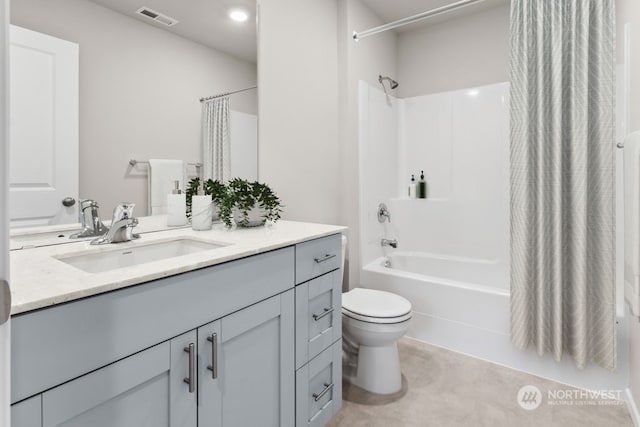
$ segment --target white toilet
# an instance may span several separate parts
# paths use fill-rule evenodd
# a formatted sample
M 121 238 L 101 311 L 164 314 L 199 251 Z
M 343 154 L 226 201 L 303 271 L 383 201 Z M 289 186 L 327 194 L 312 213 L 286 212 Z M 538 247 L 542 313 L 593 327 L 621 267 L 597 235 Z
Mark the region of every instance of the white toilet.
M 397 346 L 397 340 L 407 332 L 412 315 L 411 304 L 408 300 L 398 295 L 388 292 L 362 288 L 355 288 L 350 291 L 342 294 L 342 316 L 343 338 L 347 344 L 358 348 L 357 362 L 355 375 L 346 377 L 350 382 L 361 388 L 373 393 L 382 394 L 390 394 L 400 391 L 402 386 L 401 375 Z M 343 236 L 343 263 L 346 240 Z

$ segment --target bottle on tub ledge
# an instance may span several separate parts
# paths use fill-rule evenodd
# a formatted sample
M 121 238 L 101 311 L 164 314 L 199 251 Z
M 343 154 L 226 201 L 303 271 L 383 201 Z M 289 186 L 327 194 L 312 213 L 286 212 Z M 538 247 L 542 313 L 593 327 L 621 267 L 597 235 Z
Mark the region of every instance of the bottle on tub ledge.
M 416 198 L 416 184 L 415 177 L 412 173 L 410 183 L 408 187 L 408 196 L 411 200 L 412 199 Z
M 427 197 L 427 184 L 424 177 L 424 171 L 421 171 L 420 179 L 417 186 L 417 197 L 422 199 L 426 199 Z

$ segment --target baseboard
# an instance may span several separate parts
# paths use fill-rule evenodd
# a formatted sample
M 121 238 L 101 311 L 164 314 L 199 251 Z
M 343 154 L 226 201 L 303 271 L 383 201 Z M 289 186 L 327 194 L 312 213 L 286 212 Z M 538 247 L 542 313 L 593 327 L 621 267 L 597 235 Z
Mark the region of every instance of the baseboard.
M 629 388 L 624 391 L 626 391 L 626 398 L 627 406 L 633 422 L 635 427 L 640 427 L 640 412 L 637 404 Z

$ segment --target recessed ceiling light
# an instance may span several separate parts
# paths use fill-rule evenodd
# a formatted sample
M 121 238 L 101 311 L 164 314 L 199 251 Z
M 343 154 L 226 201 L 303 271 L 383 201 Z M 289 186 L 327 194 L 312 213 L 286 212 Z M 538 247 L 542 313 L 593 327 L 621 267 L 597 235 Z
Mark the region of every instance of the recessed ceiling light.
M 242 10 L 234 9 L 236 10 L 231 10 L 229 13 L 229 17 L 233 20 L 237 22 L 245 22 L 248 18 L 248 13 Z

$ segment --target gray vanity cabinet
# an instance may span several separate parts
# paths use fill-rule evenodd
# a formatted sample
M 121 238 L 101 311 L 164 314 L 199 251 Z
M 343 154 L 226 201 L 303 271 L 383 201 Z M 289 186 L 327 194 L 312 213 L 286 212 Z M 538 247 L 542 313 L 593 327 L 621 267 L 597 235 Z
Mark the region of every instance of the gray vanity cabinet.
M 340 234 L 287 247 L 12 317 L 12 360 L 12 426 L 17 427 L 89 426 L 94 427 L 234 427 L 255 426 L 268 427 L 321 426 L 339 409 L 341 396 L 340 373 L 340 291 L 342 273 L 340 269 Z
M 294 329 L 294 292 L 291 290 L 232 314 L 198 329 L 199 361 L 198 371 L 199 379 L 198 417 L 200 426 L 260 426 L 285 427 L 294 425 L 294 359 L 293 355 Z
M 41 412 L 42 404 L 42 395 L 38 393 L 38 395 L 15 404 L 11 406 L 11 427 L 41 427 L 42 423 L 42 416 Z
M 196 332 L 192 331 L 133 355 L 86 375 L 42 393 L 42 427 L 62 426 L 69 427 L 107 427 L 111 426 L 132 427 L 151 427 L 174 426 L 197 427 L 196 410 L 195 370 L 196 356 L 195 350 L 196 340 Z M 194 381 L 192 391 L 185 379 Z M 191 343 L 192 353 L 187 352 Z M 193 368 L 190 376 L 190 363 Z

